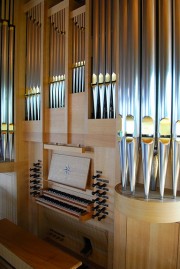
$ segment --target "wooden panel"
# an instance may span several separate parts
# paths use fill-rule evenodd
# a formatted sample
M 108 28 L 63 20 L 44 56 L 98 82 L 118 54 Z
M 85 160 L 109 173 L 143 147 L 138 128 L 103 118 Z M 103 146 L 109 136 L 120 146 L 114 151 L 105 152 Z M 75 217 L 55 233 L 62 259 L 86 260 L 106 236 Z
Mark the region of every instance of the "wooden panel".
M 13 162 L 4 162 L 0 163 L 0 173 L 11 172 L 13 172 L 15 168 L 15 163 Z
M 88 132 L 85 143 L 86 143 L 86 145 L 98 146 L 103 147 L 103 146 L 108 147 L 115 147 L 116 140 L 115 129 L 115 120 L 113 119 L 105 119 L 99 120 L 101 119 L 91 120 L 89 118 L 88 123 Z
M 126 243 L 127 237 L 126 239 L 127 232 L 126 227 L 127 229 L 127 218 L 123 215 L 117 210 L 115 210 L 114 215 L 114 252 L 113 267 L 114 269 L 118 269 L 122 268 L 125 269 L 126 267 Z
M 69 133 L 78 134 L 84 134 L 85 130 L 85 110 L 87 107 L 86 103 L 85 102 L 85 93 L 83 92 L 84 93 L 73 94 L 69 94 Z
M 127 221 L 127 235 L 126 256 L 126 269 L 143 269 L 148 268 L 149 244 L 150 233 L 149 229 L 150 225 L 148 223 L 144 222 L 140 222 L 136 220 L 128 218 Z
M 27 232 L 6 219 L 0 220 L 0 249 L 1 255 L 6 253 L 6 260 L 9 255 L 9 259 L 7 261 L 17 268 L 32 268 L 36 269 L 53 268 L 51 269 L 59 268 L 68 269 L 77 268 L 81 265 L 80 261 L 65 253 L 61 251 L 47 243 L 39 239 L 34 235 Z M 13 254 L 16 258 L 13 264 L 11 258 Z
M 46 120 L 45 125 L 45 132 L 50 133 L 66 133 L 67 131 L 66 114 L 66 109 L 64 108 L 54 108 L 52 109 L 46 109 L 45 112 L 45 116 Z
M 78 157 L 59 154 L 54 153 L 52 156 L 50 168 L 48 178 L 50 180 L 52 180 L 62 184 L 70 186 L 81 189 L 85 189 L 86 187 L 88 176 L 90 163 L 90 159 L 88 158 L 82 158 Z
M 179 238 L 179 224 L 173 223 L 175 224 L 151 224 L 150 229 L 150 240 L 146 242 L 149 244 L 149 256 L 148 269 L 176 269 L 177 263 L 177 252 L 179 241 L 178 236 Z
M 178 244 L 177 248 L 176 252 L 177 250 L 177 269 L 180 269 L 180 244 Z M 180 233 L 178 233 L 178 240 L 180 243 Z M 180 228 L 179 223 L 178 224 L 178 228 Z
M 64 152 L 75 153 L 85 153 L 85 147 L 77 146 L 75 146 L 67 144 L 66 145 L 64 144 L 45 144 L 44 147 L 44 149 L 48 149 L 53 150 Z
M 17 184 L 16 179 L 16 174 L 14 173 L 0 173 L 0 219 L 4 218 L 8 218 L 10 220 L 14 222 L 17 222 L 17 192 L 16 188 Z
M 153 224 L 129 218 L 127 218 L 127 227 L 126 224 L 126 217 L 115 209 L 115 217 L 114 221 L 115 225 L 114 232 L 115 236 L 114 249 L 114 269 L 120 269 L 118 268 L 129 269 L 167 269 L 172 268 L 170 269 L 180 268 L 179 259 L 178 257 L 180 253 L 179 250 L 179 224 L 175 223 L 169 224 Z
M 38 142 L 42 142 L 42 121 L 24 121 L 23 123 L 24 133 L 24 137 L 25 141 L 31 141 Z
M 88 238 L 91 242 L 92 248 L 92 253 L 88 257 L 84 257 L 87 262 L 91 261 L 97 264 L 97 266 L 93 266 L 88 268 L 98 268 L 98 265 L 103 266 L 99 268 L 103 268 L 107 268 L 108 252 L 108 232 L 101 228 L 91 224 L 89 221 L 85 223 L 78 221 L 70 217 L 60 214 L 59 214 L 54 211 L 45 208 L 41 212 L 40 228 L 41 235 L 43 238 L 48 236 L 53 239 L 50 233 L 52 230 L 60 234 L 60 238 L 56 241 L 59 246 L 62 246 L 71 250 L 76 254 L 81 255 L 81 250 L 85 247 L 84 243 L 84 238 Z M 43 229 L 46 224 L 46 230 L 43 231 L 48 233 L 46 234 L 42 234 Z
M 172 199 L 172 195 L 168 197 L 161 200 L 154 193 L 155 199 L 151 199 L 145 200 L 143 197 L 143 190 L 141 185 L 139 193 L 136 186 L 136 195 L 134 198 L 128 191 L 126 195 L 126 193 L 122 193 L 120 184 L 118 184 L 115 188 L 115 206 L 117 210 L 129 217 L 139 220 L 155 223 L 172 223 L 180 221 L 180 199 L 178 196 L 176 199 Z

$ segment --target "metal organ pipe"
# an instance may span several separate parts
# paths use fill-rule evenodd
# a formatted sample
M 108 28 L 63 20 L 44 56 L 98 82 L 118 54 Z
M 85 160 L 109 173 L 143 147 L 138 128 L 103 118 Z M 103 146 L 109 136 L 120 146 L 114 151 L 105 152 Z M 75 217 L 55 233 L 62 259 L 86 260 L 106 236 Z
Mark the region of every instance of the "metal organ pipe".
M 14 4 L 12 0 L 6 1 L 2 0 L 0 3 L 0 20 L 1 18 L 0 27 L 0 51 L 1 55 L 0 60 L 0 95 L 1 99 L 0 104 L 1 102 L 0 118 L 1 138 L 0 143 L 1 157 L 4 161 L 8 160 L 12 161 L 13 157 L 13 150 L 14 128 L 14 48 L 15 28 L 13 24 L 14 16 Z
M 172 98 L 171 100 L 172 94 L 172 5 L 171 7 L 172 1 L 170 0 L 158 0 L 159 7 L 158 5 L 159 32 L 158 45 L 159 45 L 158 50 L 159 55 L 158 92 L 158 115 L 157 120 L 158 132 L 159 142 L 158 140 L 159 162 L 159 173 L 160 195 L 161 199 L 163 198 L 164 194 L 165 181 L 166 177 L 167 167 L 169 155 L 170 142 L 171 130 L 171 104 Z
M 116 29 L 115 31 L 117 20 L 116 15 L 114 16 L 115 5 L 115 1 L 105 0 L 94 0 L 93 3 L 92 15 L 93 25 L 93 52 L 92 75 L 92 88 L 93 96 L 94 114 L 94 118 L 115 118 L 115 98 L 116 78 L 115 67 L 116 49 Z
M 111 92 L 111 82 L 110 84 L 111 79 L 110 77 L 112 72 L 111 67 L 111 0 L 107 0 L 106 13 L 106 49 L 106 68 L 105 73 L 106 91 L 106 100 L 107 114 L 107 118 L 111 117 L 110 116 L 110 110 Z
M 133 194 L 135 191 L 135 183 L 137 171 L 138 161 L 138 154 L 139 134 L 140 112 L 140 90 L 139 92 L 140 86 L 140 15 L 141 17 L 140 10 L 140 0 L 132 0 L 128 2 L 128 10 L 127 8 L 128 16 L 128 51 L 127 55 L 128 69 L 127 100 L 126 101 L 127 105 L 126 124 L 126 139 L 127 149 L 128 167 L 129 173 L 130 189 Z
M 121 168 L 122 186 L 123 190 L 127 189 L 126 188 L 127 180 L 127 170 L 129 173 L 130 189 L 131 193 L 135 194 L 135 182 L 137 170 L 138 162 L 138 154 L 139 134 L 140 112 L 140 41 L 140 0 L 131 1 L 133 0 L 128 1 L 120 1 L 120 19 L 121 17 L 120 26 L 121 31 L 120 40 L 120 74 L 119 101 L 119 116 L 121 120 L 122 126 L 122 132 L 118 133 L 119 137 L 120 164 Z
M 14 90 L 13 92 L 14 86 L 14 48 L 15 30 L 13 25 L 12 24 L 9 28 L 9 61 L 8 65 L 9 71 L 8 69 L 9 75 L 9 87 L 8 106 L 9 110 L 8 117 L 8 139 L 9 153 L 9 157 L 10 161 L 12 160 L 13 156 L 13 147 L 14 129 Z
M 40 120 L 40 94 L 41 90 L 40 85 L 41 78 L 40 77 L 40 72 L 41 52 L 41 3 L 26 12 L 26 26 L 27 24 L 26 33 L 26 61 L 26 89 L 25 93 L 26 103 L 26 112 L 25 119 L 29 121 L 30 120 Z
M 97 116 L 97 112 L 98 94 L 98 90 L 97 77 L 99 66 L 98 49 L 98 47 L 99 25 L 98 19 L 99 15 L 99 0 L 94 0 L 93 3 L 93 58 L 92 83 L 93 97 L 94 113 L 94 117 L 96 120 Z
M 99 16 L 100 21 L 99 24 L 100 25 L 99 30 L 99 79 L 98 77 L 99 87 L 100 105 L 100 116 L 101 120 L 103 118 L 104 106 L 104 101 L 105 87 L 104 83 L 105 65 L 105 0 L 101 0 L 100 3 L 100 12 L 101 16 Z
M 120 157 L 121 177 L 122 189 L 124 190 L 126 189 L 127 177 L 127 164 L 126 143 L 125 139 L 126 119 L 125 121 L 126 113 L 126 102 L 127 96 L 126 98 L 127 90 L 127 72 L 126 74 L 127 66 L 127 31 L 127 0 L 119 1 L 120 19 L 119 27 L 120 31 L 120 37 L 119 41 L 120 45 L 119 49 L 120 51 L 120 55 L 119 60 L 120 58 L 119 73 L 119 80 L 118 101 L 118 109 L 119 115 L 118 117 L 119 121 L 119 125 L 121 125 L 121 129 L 118 133 L 118 140 Z
M 143 0 L 139 1 L 123 0 L 119 2 L 119 16 L 120 20 L 119 25 L 120 36 L 119 43 L 119 79 L 118 102 L 118 109 L 120 121 L 118 136 L 120 154 L 120 158 L 122 189 L 126 190 L 127 174 L 129 174 L 130 190 L 133 194 L 135 190 L 135 182 L 134 180 L 137 169 L 138 143 L 139 137 L 141 137 L 142 159 L 145 198 L 148 198 L 149 194 L 150 178 L 155 183 L 159 177 L 160 197 L 163 200 L 170 146 L 172 135 L 173 185 L 173 196 L 176 197 L 178 177 L 179 179 L 180 157 L 179 151 L 180 143 L 180 110 L 177 108 L 180 101 L 180 75 L 179 59 L 180 57 L 180 21 L 179 17 L 180 13 L 180 4 L 178 0 L 173 1 L 169 0 Z
M 111 3 L 111 19 L 112 23 L 111 27 L 112 39 L 111 53 L 112 71 L 111 79 L 112 85 L 112 96 L 113 102 L 112 106 L 113 114 L 113 118 L 117 117 L 116 116 L 116 61 L 117 53 L 116 55 L 117 41 L 117 13 L 112 11 L 117 10 L 117 5 L 115 0 L 110 0 L 112 1 L 108 1 Z
M 1 55 L 1 129 L 2 149 L 2 156 L 4 161 L 6 160 L 7 140 L 7 134 L 8 114 L 8 41 L 9 43 L 8 36 L 8 21 L 3 20 L 5 21 L 2 22 L 1 31 L 1 37 L 2 41 L 1 50 L 3 52 Z
M 156 114 L 156 51 L 156 0 L 142 0 L 142 22 L 143 20 L 142 29 L 142 70 L 141 107 L 141 136 L 142 158 L 143 170 L 144 184 L 144 188 L 145 198 L 148 198 L 149 194 L 149 189 L 151 176 L 157 177 L 151 174 L 152 161 L 157 162 L 157 158 L 153 158 L 155 138 Z
M 180 111 L 179 107 L 180 101 L 180 67 L 179 63 L 180 59 L 180 1 L 176 0 L 174 0 L 173 3 L 173 57 L 173 98 L 172 107 L 173 111 L 172 116 L 172 165 L 173 187 L 173 197 L 176 197 L 179 174 L 180 148 L 180 115 Z

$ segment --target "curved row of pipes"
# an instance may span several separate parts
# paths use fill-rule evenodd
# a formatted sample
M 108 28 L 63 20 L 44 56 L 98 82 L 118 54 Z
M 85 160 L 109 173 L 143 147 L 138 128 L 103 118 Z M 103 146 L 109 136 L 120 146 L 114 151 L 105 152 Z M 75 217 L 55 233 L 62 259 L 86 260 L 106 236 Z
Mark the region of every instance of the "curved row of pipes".
M 0 98 L 1 102 L 0 117 L 1 121 L 0 126 L 1 133 L 0 144 L 0 158 L 4 161 L 13 159 L 14 145 L 13 147 L 14 133 L 14 54 L 15 26 L 13 25 L 14 19 L 14 0 L 9 1 L 3 0 L 0 3 L 0 20 L 1 18 L 0 25 Z
M 164 192 L 167 172 L 167 168 L 171 150 L 172 156 L 173 197 L 176 197 L 179 172 L 179 164 L 180 154 L 179 150 L 180 134 L 180 110 L 178 106 L 180 102 L 180 21 L 180 4 L 179 0 L 119 0 L 119 31 L 120 45 L 119 64 L 120 68 L 119 73 L 118 106 L 119 117 L 122 127 L 118 133 L 121 173 L 122 189 L 126 191 L 127 180 L 129 174 L 130 188 L 131 194 L 135 193 L 136 178 L 138 170 L 138 158 L 141 148 L 142 154 L 142 161 L 144 184 L 144 192 L 145 198 L 149 198 L 150 181 L 159 179 L 160 198 L 164 198 Z

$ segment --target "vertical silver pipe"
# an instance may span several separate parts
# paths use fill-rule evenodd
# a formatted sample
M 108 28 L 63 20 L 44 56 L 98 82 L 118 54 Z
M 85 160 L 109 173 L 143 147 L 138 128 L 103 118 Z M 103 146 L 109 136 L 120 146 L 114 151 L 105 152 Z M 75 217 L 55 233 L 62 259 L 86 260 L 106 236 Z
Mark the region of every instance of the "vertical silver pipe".
M 37 64 L 38 64 L 38 29 L 37 12 L 37 6 L 35 6 L 34 9 L 34 56 L 33 54 L 34 60 L 34 68 L 33 85 L 33 94 L 34 112 L 34 120 L 37 120 L 37 98 L 38 80 L 38 72 L 39 72 Z
M 82 90 L 84 93 L 85 89 L 85 11 L 82 15 L 82 64 L 81 62 L 82 66 Z
M 99 57 L 98 52 L 99 34 L 99 0 L 94 0 L 93 3 L 92 17 L 93 23 L 93 59 L 92 78 L 92 85 L 93 97 L 94 115 L 95 120 L 97 117 L 97 113 L 98 95 L 98 88 L 97 79 L 99 67 Z
M 78 22 L 77 17 L 76 15 L 74 19 L 75 21 L 75 82 L 76 80 L 75 87 L 75 91 L 77 94 L 78 90 L 78 85 L 79 77 L 78 62 Z
M 99 26 L 100 24 L 99 31 L 99 80 L 98 78 L 99 86 L 100 105 L 100 118 L 102 119 L 104 116 L 104 103 L 105 87 L 104 83 L 105 67 L 105 0 L 101 0 L 100 2 L 99 17 Z
M 117 49 L 117 14 L 118 13 L 113 11 L 117 9 L 117 1 L 113 0 L 111 2 L 111 20 L 112 24 L 111 28 L 112 38 L 112 43 L 111 47 L 112 47 L 111 51 L 112 59 L 111 58 L 112 70 L 111 78 L 112 86 L 112 97 L 113 101 L 112 104 L 113 118 L 117 117 L 116 116 L 116 63 L 117 53 L 116 55 Z
M 75 84 L 76 86 L 75 81 L 76 77 L 75 66 L 75 58 L 76 46 L 75 48 L 76 44 L 76 34 L 75 34 L 76 32 L 75 27 L 76 29 L 74 17 L 72 20 L 72 38 L 73 42 L 72 51 L 72 75 L 73 73 L 72 80 L 72 93 L 75 93 Z
M 63 73 L 62 88 L 62 107 L 65 107 L 65 59 L 66 55 L 65 54 L 66 38 L 65 20 L 65 7 L 62 11 L 62 33 L 63 31 L 62 38 L 62 69 Z
M 145 117 L 142 117 L 141 127 L 142 139 L 141 137 L 142 156 L 143 173 L 144 181 L 144 191 L 145 199 L 148 199 L 149 195 L 149 191 L 151 175 L 152 165 L 153 158 L 154 144 L 154 121 L 152 117 L 148 116 L 143 116 Z M 142 103 L 143 105 L 143 100 Z
M 9 65 L 8 63 L 9 69 L 9 85 L 8 104 L 9 111 L 8 114 L 8 138 L 9 154 L 9 158 L 11 162 L 13 155 L 13 147 L 14 129 L 14 45 L 15 31 L 14 26 L 11 25 L 9 28 Z
M 126 131 L 127 141 L 126 139 L 127 145 L 128 164 L 129 174 L 132 176 L 129 178 L 131 191 L 133 194 L 135 191 L 135 184 L 138 162 L 138 152 L 139 134 L 140 112 L 140 15 L 141 17 L 140 10 L 140 0 L 130 0 L 128 3 L 128 52 L 127 58 L 128 64 L 128 71 L 127 69 L 128 74 L 127 95 L 126 104 L 127 102 L 127 108 Z M 129 124 L 131 124 L 131 120 L 129 123 L 129 116 L 133 117 L 134 124 L 134 128 L 129 128 Z M 133 139 L 128 139 L 129 133 Z M 132 162 L 133 158 L 135 160 Z
M 83 92 L 83 88 L 84 74 L 83 68 L 84 62 L 84 45 L 83 40 L 84 42 L 83 35 L 84 30 L 83 25 L 83 19 L 84 13 L 81 13 L 80 16 L 80 23 L 81 21 L 80 27 L 81 43 L 81 56 L 80 63 L 81 75 L 80 88 L 80 92 Z
M 52 15 L 50 18 L 50 38 L 49 47 L 50 49 L 49 50 L 50 58 L 49 67 L 50 65 L 49 70 L 50 83 L 49 94 L 49 107 L 52 108 L 53 106 L 53 86 L 54 88 L 53 81 L 53 52 L 54 50 L 50 48 L 53 48 L 54 44 L 54 40 L 53 35 L 54 35 L 53 28 Z
M 151 169 L 153 157 L 154 145 L 155 136 L 156 116 L 156 0 L 143 0 L 142 3 L 142 65 L 142 74 L 141 105 L 141 132 L 142 138 L 141 142 L 142 148 L 142 154 L 143 172 L 144 182 L 145 198 L 148 198 L 149 194 L 149 190 L 151 175 Z
M 41 5 L 40 3 L 37 7 L 37 48 L 38 52 L 37 65 L 38 76 L 37 77 L 37 93 L 36 91 L 37 97 L 36 96 L 37 103 L 37 120 L 40 120 L 40 110 L 41 94 L 40 96 L 41 90 Z
M 34 66 L 34 58 L 33 60 L 34 54 L 34 33 L 33 16 L 33 9 L 31 9 L 29 13 L 30 15 L 30 28 L 31 36 L 29 44 L 30 48 L 30 87 L 29 92 L 30 108 L 30 120 L 33 120 L 34 116 L 33 115 L 33 94 L 32 96 L 33 90 L 33 78 L 34 72 L 33 74 Z
M 172 147 L 173 145 L 172 152 L 172 162 L 173 190 L 173 195 L 174 199 L 176 197 L 178 180 L 179 176 L 180 158 L 180 147 L 179 149 L 180 141 L 180 111 L 179 107 L 180 101 L 180 64 L 179 66 L 180 58 L 180 1 L 176 0 L 174 0 L 173 3 L 173 57 L 173 100 L 172 105 L 173 109 L 172 118 Z
M 164 195 L 164 189 L 167 169 L 167 165 L 169 154 L 171 128 L 170 127 L 171 116 L 172 80 L 172 0 L 158 0 L 159 7 L 158 5 L 159 18 L 158 16 L 159 22 L 159 52 L 158 50 L 159 56 L 159 63 L 158 86 L 158 129 L 159 141 L 158 145 L 159 149 L 159 174 L 160 194 L 161 200 Z
M 82 77 L 81 66 L 81 54 L 82 50 L 81 41 L 82 37 L 81 36 L 81 16 L 79 13 L 78 18 L 78 53 L 79 51 L 78 56 L 78 68 L 79 72 L 78 85 L 78 92 L 81 92 L 81 81 Z
M 1 59 L 2 63 L 1 70 L 1 131 L 2 145 L 2 150 L 3 158 L 4 162 L 6 159 L 7 139 L 7 134 L 8 114 L 8 23 L 7 21 L 3 21 L 2 24 L 2 36 L 1 34 L 2 42 L 1 49 L 3 53 L 2 54 Z
M 59 45 L 59 41 L 58 26 L 57 21 L 58 23 L 58 11 L 55 15 L 55 29 L 56 41 L 56 45 L 54 49 L 55 49 L 56 56 L 55 69 L 55 77 L 56 81 L 55 85 L 56 83 L 55 90 L 55 108 L 58 108 L 58 104 L 59 94 L 58 95 L 59 84 L 58 80 L 59 74 L 58 66 L 59 56 L 59 48 L 58 50 Z
M 26 120 L 30 121 L 30 99 L 29 95 L 30 87 L 30 66 L 31 62 L 30 49 L 30 38 L 31 34 L 30 29 L 30 23 L 29 12 L 27 12 L 26 17 L 26 94 L 25 92 L 26 98 Z
M 125 138 L 126 120 L 126 116 L 127 112 L 126 108 L 127 90 L 127 72 L 126 74 L 127 66 L 127 31 L 128 33 L 127 24 L 127 0 L 123 0 L 125 1 L 119 1 L 119 19 L 120 17 L 119 28 L 120 37 L 119 44 L 120 44 L 119 49 L 120 53 L 119 60 L 119 79 L 118 100 L 118 111 L 119 113 L 118 118 L 119 126 L 120 130 L 118 134 L 118 139 L 120 159 L 121 178 L 122 188 L 124 190 L 126 189 L 127 181 L 127 165 L 128 167 L 127 159 L 127 155 Z
M 106 92 L 106 102 L 107 118 L 110 118 L 110 109 L 111 91 L 111 82 L 110 84 L 111 78 L 110 79 L 112 71 L 111 64 L 111 27 L 112 27 L 111 22 L 111 4 L 111 0 L 107 0 L 106 5 L 106 43 L 105 41 L 106 47 L 106 68 L 105 72 Z
M 54 44 L 53 51 L 53 57 L 54 55 L 53 60 L 53 82 L 54 80 L 53 89 L 53 108 L 57 107 L 56 106 L 56 101 L 55 103 L 56 94 L 55 96 L 56 90 L 56 63 L 57 59 L 56 54 L 57 38 L 55 28 L 55 16 L 56 16 L 54 13 L 53 18 L 53 40 L 54 38 L 53 43 Z
M 63 79 L 64 79 L 63 72 L 62 62 L 63 60 L 63 48 L 62 44 L 63 40 L 63 36 L 62 21 L 62 11 L 63 10 L 59 11 L 59 27 L 60 31 L 59 46 L 59 56 L 60 54 L 59 61 L 59 68 L 60 80 L 59 95 L 59 99 L 60 107 L 62 107 L 62 95 Z

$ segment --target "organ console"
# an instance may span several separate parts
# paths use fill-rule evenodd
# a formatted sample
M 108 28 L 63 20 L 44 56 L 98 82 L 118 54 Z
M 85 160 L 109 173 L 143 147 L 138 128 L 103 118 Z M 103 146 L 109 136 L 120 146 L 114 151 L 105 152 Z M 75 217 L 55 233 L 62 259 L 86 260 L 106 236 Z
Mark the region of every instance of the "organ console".
M 36 197 L 36 202 L 39 204 L 49 208 L 57 210 L 60 212 L 65 213 L 78 219 L 82 221 L 86 220 L 91 219 L 92 215 L 93 206 L 93 202 L 90 200 L 85 199 L 77 196 L 66 193 L 55 189 L 50 188 L 48 189 L 43 189 L 38 197 Z

